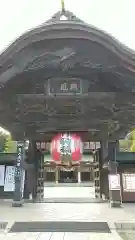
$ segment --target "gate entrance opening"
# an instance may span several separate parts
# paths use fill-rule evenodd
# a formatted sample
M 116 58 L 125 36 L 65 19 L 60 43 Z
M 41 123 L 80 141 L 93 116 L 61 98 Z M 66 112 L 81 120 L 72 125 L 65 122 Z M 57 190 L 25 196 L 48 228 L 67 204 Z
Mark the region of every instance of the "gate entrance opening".
M 48 153 L 43 150 L 39 150 L 38 155 L 39 159 L 35 161 L 36 167 L 36 176 L 37 180 L 36 184 L 29 190 L 26 187 L 26 192 L 28 190 L 28 194 L 32 193 L 34 199 L 33 191 L 36 197 L 35 201 L 39 202 L 43 202 L 48 198 L 50 202 L 50 198 L 52 197 L 52 201 L 57 201 L 61 199 L 70 198 L 78 198 L 77 202 L 78 201 L 82 201 L 82 199 L 89 202 L 97 201 L 93 199 L 98 199 L 98 201 L 102 201 L 103 194 L 101 184 L 101 173 L 100 175 L 101 168 L 99 165 L 100 158 L 98 157 L 100 153 L 100 147 L 95 153 L 95 150 L 93 154 L 93 149 L 87 148 L 83 149 L 83 156 L 81 160 L 78 164 L 74 165 L 68 165 L 68 162 L 66 158 L 63 158 L 67 161 L 65 163 L 63 159 L 62 162 L 58 162 L 54 161 Z M 63 188 L 68 187 L 67 191 L 65 195 L 61 192 Z M 82 191 L 82 187 L 86 187 L 82 196 L 80 195 L 79 190 Z M 88 143 L 89 147 L 95 145 L 95 143 Z M 61 190 L 55 191 L 54 187 L 58 189 L 61 188 Z M 30 171 L 27 171 L 27 175 L 31 174 Z M 78 195 L 74 193 L 77 189 Z M 59 191 L 61 197 L 57 196 Z M 27 198 L 29 197 L 26 193 Z M 30 177 L 28 177 L 29 182 Z M 73 191 L 73 187 L 75 188 Z

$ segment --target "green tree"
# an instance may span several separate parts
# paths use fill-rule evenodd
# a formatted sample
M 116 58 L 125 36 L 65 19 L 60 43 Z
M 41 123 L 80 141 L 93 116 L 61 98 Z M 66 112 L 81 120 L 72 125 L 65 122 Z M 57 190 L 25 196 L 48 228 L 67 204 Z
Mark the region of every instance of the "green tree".
M 0 126 L 0 152 L 4 152 L 5 148 L 5 144 L 6 140 L 10 135 L 10 133 L 6 130 Z
M 12 136 L 10 135 L 8 135 L 5 139 L 4 149 L 4 153 L 15 153 L 17 149 L 17 142 L 12 140 Z
M 119 140 L 119 145 L 120 151 L 124 151 L 122 152 L 126 151 L 130 151 L 131 145 L 131 141 L 129 140 L 121 139 L 123 140 Z
M 10 135 L 6 137 L 4 143 L 4 153 L 8 153 L 9 151 L 9 150 L 11 143 L 12 139 L 11 141 L 11 136 Z
M 130 143 L 130 150 L 131 152 L 135 152 L 135 128 L 132 132 L 127 135 L 127 138 Z
M 4 151 L 5 141 L 5 136 L 1 134 L 0 135 L 0 152 L 3 152 Z

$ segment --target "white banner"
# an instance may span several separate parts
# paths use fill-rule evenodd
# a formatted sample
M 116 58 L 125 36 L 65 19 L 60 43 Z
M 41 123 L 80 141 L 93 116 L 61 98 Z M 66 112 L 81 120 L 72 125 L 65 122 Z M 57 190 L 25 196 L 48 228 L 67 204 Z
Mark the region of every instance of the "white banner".
M 4 186 L 4 190 L 5 192 L 9 192 L 14 191 L 15 187 L 14 174 L 15 176 L 15 167 L 13 166 L 7 166 L 6 168 L 5 179 Z
M 0 186 L 4 186 L 4 182 L 5 170 L 5 165 L 0 165 Z
M 108 178 L 109 176 L 109 190 L 120 190 L 121 189 L 120 182 L 120 175 L 118 174 L 109 174 Z

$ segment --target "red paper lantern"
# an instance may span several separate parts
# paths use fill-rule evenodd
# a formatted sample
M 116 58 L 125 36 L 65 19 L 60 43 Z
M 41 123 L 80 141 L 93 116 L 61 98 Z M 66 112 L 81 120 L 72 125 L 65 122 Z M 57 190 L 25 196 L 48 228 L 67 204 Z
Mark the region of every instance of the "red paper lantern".
M 51 150 L 50 148 L 51 152 L 52 158 L 54 161 L 60 161 L 61 160 L 61 156 L 60 147 L 61 134 L 56 135 L 52 140 L 51 143 Z
M 51 146 L 51 151 L 52 159 L 55 161 L 60 161 L 62 155 L 69 155 L 70 153 L 72 161 L 80 161 L 82 157 L 82 153 L 83 145 L 80 136 L 79 136 L 76 134 L 58 134 L 52 139 Z
M 80 161 L 82 159 L 83 149 L 83 144 L 81 140 L 80 136 L 76 135 L 77 134 L 73 134 L 71 135 L 72 139 L 72 155 L 71 155 L 72 157 L 72 161 Z

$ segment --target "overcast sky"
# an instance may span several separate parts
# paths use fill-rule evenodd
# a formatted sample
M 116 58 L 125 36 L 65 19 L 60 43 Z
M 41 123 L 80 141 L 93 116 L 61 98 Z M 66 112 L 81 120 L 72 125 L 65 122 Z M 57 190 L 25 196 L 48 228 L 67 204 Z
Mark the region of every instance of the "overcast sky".
M 65 4 L 67 9 L 75 13 L 75 15 L 88 23 L 93 25 L 110 33 L 122 42 L 131 48 L 135 49 L 135 29 L 134 25 L 135 19 L 135 0 L 65 0 Z M 1 25 L 0 38 L 0 49 L 1 51 L 15 39 L 27 30 L 36 26 L 44 22 L 60 9 L 60 0 L 0 0 L 0 21 Z

